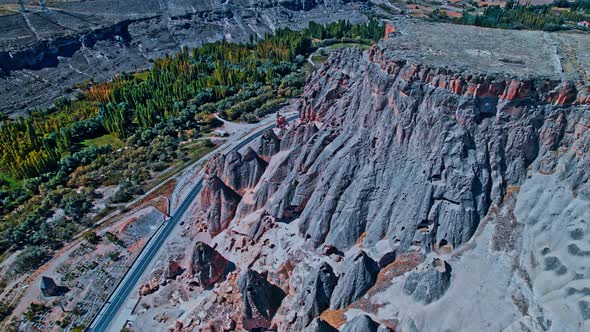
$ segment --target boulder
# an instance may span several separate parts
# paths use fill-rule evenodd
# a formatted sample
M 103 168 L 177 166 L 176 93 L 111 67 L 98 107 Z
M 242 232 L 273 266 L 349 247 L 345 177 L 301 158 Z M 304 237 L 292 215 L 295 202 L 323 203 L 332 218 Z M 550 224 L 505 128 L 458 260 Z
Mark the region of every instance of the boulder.
M 451 282 L 451 274 L 452 268 L 448 263 L 439 259 L 434 259 L 433 262 L 420 271 L 413 271 L 409 273 L 403 286 L 403 290 L 406 295 L 412 296 L 415 301 L 422 304 L 428 304 L 441 298 L 449 287 Z
M 361 297 L 375 284 L 379 270 L 378 264 L 363 251 L 361 251 L 344 263 L 344 272 L 340 277 L 338 283 L 333 292 L 330 303 L 330 308 L 333 310 L 341 309 L 349 305 Z
M 168 279 L 174 279 L 181 274 L 182 274 L 183 270 L 181 266 L 175 261 L 174 260 L 170 260 L 166 268 L 165 274 L 165 278 Z
M 365 315 L 361 315 L 352 319 L 352 320 L 345 324 L 341 331 L 342 332 L 378 332 L 379 324 L 372 320 L 369 316 Z
M 302 330 L 305 332 L 338 332 L 338 330 L 323 320 L 319 318 L 315 318 L 305 329 Z
M 285 294 L 279 287 L 271 283 L 262 275 L 254 270 L 248 269 L 238 278 L 238 285 L 242 298 L 242 324 L 244 328 L 249 331 L 257 329 L 268 329 L 271 325 L 272 319 L 280 306 Z
M 327 262 L 322 262 L 319 267 L 313 269 L 305 279 L 303 287 L 298 294 L 297 303 L 303 303 L 303 307 L 299 313 L 299 327 L 304 327 L 310 324 L 314 318 L 320 315 L 325 310 L 329 308 L 330 304 L 330 299 L 338 281 L 331 266 Z
M 233 218 L 237 207 L 242 197 L 223 182 L 217 176 L 213 175 L 206 179 L 200 194 L 199 205 L 200 209 L 198 213 L 200 218 L 204 220 L 208 230 L 212 235 L 216 235 L 225 229 Z
M 153 293 L 159 290 L 160 286 L 159 281 L 157 278 L 153 278 L 148 282 L 140 287 L 140 288 L 139 292 L 140 296 L 145 296 Z
M 218 281 L 223 275 L 228 265 L 228 261 L 223 256 L 210 246 L 202 242 L 197 242 L 193 250 L 190 271 L 191 278 L 201 287 L 206 288 Z
M 273 130 L 267 130 L 259 139 L 255 148 L 256 153 L 263 159 L 268 160 L 273 156 L 280 151 L 280 140 L 274 132 Z
M 59 295 L 59 288 L 55 282 L 54 279 L 43 275 L 40 281 L 40 288 L 44 296 L 55 296 Z

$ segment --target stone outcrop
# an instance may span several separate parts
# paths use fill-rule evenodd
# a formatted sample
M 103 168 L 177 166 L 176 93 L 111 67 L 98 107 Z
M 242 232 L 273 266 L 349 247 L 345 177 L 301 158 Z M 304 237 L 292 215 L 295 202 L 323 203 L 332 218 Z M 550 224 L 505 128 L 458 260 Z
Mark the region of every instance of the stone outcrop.
M 248 327 L 289 331 L 332 329 L 317 318 L 329 297 L 330 311 L 319 315 L 335 325 L 350 319 L 341 329 L 423 331 L 442 330 L 575 331 L 589 319 L 585 268 L 590 262 L 585 240 L 588 230 L 590 191 L 589 183 L 590 109 L 584 102 L 589 90 L 579 81 L 567 81 L 569 73 L 561 73 L 544 50 L 508 49 L 498 44 L 488 52 L 477 38 L 461 39 L 471 30 L 490 38 L 517 35 L 516 41 L 551 41 L 554 35 L 537 32 L 512 32 L 449 25 L 445 31 L 465 47 L 459 50 L 439 35 L 425 43 L 415 42 L 421 30 L 412 35 L 407 28 L 395 26 L 388 39 L 364 53 L 351 49 L 334 52 L 324 65 L 313 73 L 295 107 L 299 109 L 302 121 L 286 129 L 281 138 L 262 138 L 260 145 L 272 145 L 263 159 L 269 163 L 255 187 L 245 193 L 232 231 L 221 236 L 237 236 L 251 251 L 240 258 L 248 262 L 237 268 L 266 270 L 288 293 L 278 310 L 265 295 L 271 284 L 259 273 L 247 278 L 260 287 L 241 287 L 244 304 L 244 320 Z M 331 273 L 319 278 L 313 267 L 329 261 L 339 279 L 328 297 Z M 496 58 L 495 51 L 503 51 L 501 60 Z M 257 214 L 240 219 L 256 210 Z
M 341 332 L 377 332 L 380 325 L 366 315 L 359 315 L 347 323 L 345 325 L 341 330 Z
M 364 295 L 375 283 L 379 272 L 379 268 L 376 262 L 368 256 L 365 252 L 361 252 L 350 258 L 345 263 L 345 267 L 332 294 L 330 305 L 331 310 L 342 309 L 355 301 Z
M 141 286 L 139 290 L 139 294 L 140 296 L 144 296 L 152 294 L 159 290 L 160 286 L 159 280 L 156 278 L 152 278 L 151 280 Z
M 270 158 L 280 151 L 280 140 L 274 132 L 273 130 L 267 130 L 261 137 L 257 142 L 255 149 L 256 153 L 262 158 L 268 161 Z
M 406 295 L 411 295 L 417 303 L 428 304 L 442 297 L 451 284 L 452 267 L 448 263 L 439 259 L 435 259 L 432 264 L 425 267 L 425 270 L 421 271 L 412 271 L 407 277 L 403 287 L 403 290 Z
M 337 284 L 338 280 L 332 268 L 328 263 L 324 262 L 319 267 L 312 269 L 307 277 L 304 281 L 303 287 L 297 295 L 297 303 L 302 304 L 302 308 L 299 312 L 299 322 L 295 325 L 296 329 L 300 329 L 310 324 L 314 318 L 319 316 L 325 310 L 329 308 L 330 304 L 330 299 Z
M 334 55 L 307 84 L 299 107 L 304 123 L 289 130 L 281 142 L 281 147 L 294 149 L 290 156 L 292 169 L 283 179 L 265 208 L 278 220 L 294 215 L 300 217 L 299 232 L 314 245 L 331 244 L 343 250 L 352 247 L 364 233 L 363 243 L 371 245 L 384 238 L 401 251 L 416 246 L 429 251 L 437 244 L 447 243 L 456 248 L 470 238 L 492 202 L 501 202 L 509 185 L 516 185 L 525 179 L 527 168 L 537 155 L 539 148 L 537 138 L 540 123 L 532 117 L 511 113 L 491 117 L 482 113 L 474 98 L 451 94 L 445 89 L 416 80 L 409 82 L 394 73 L 390 74 L 377 65 L 364 61 L 358 50 L 346 50 Z M 325 125 L 320 132 L 312 121 L 321 121 Z
M 207 288 L 219 280 L 223 275 L 228 265 L 228 261 L 223 256 L 210 246 L 202 242 L 197 242 L 193 250 L 191 260 L 190 275 L 193 281 L 203 288 Z
M 208 231 L 214 235 L 224 230 L 235 215 L 236 209 L 242 197 L 228 186 L 215 175 L 210 175 L 205 181 L 200 194 L 199 203 L 200 208 L 199 213 L 200 219 L 204 220 Z
M 248 269 L 238 278 L 238 285 L 242 298 L 242 324 L 244 328 L 249 331 L 257 329 L 268 329 L 271 325 L 272 319 L 280 306 L 285 294 L 281 289 L 267 280 L 266 277 L 255 271 Z
M 245 189 L 254 188 L 267 167 L 267 162 L 260 158 L 252 148 L 248 147 L 243 156 L 238 151 L 233 151 L 226 155 L 220 154 L 211 162 L 207 164 L 206 172 L 211 176 L 216 176 L 228 186 L 237 192 L 241 192 Z
M 183 270 L 181 266 L 176 261 L 172 260 L 170 260 L 166 268 L 165 274 L 165 278 L 168 279 L 173 279 L 182 274 Z
M 404 60 L 393 60 L 383 54 L 382 48 L 374 47 L 369 52 L 369 60 L 380 65 L 381 69 L 409 83 L 427 84 L 460 96 L 473 98 L 481 103 L 479 109 L 474 109 L 484 114 L 488 113 L 495 114 L 496 110 L 500 110 L 532 102 L 541 102 L 559 106 L 588 103 L 588 86 L 581 84 L 575 84 L 569 81 L 563 82 L 557 79 L 530 79 L 500 78 L 488 75 L 477 75 L 453 71 L 445 68 L 433 68 L 425 65 L 410 63 Z
M 335 328 L 323 320 L 319 318 L 315 318 L 306 328 L 301 331 L 308 332 L 338 332 L 338 329 Z

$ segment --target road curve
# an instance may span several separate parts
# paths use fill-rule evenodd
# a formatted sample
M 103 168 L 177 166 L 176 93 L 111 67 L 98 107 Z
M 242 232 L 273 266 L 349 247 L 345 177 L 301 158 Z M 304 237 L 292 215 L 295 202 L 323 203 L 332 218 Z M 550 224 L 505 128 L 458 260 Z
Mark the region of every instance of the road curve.
M 200 191 L 204 180 L 201 178 L 190 191 L 170 220 L 166 222 L 146 244 L 143 250 L 123 278 L 120 283 L 107 301 L 92 321 L 88 331 L 97 332 L 108 331 L 109 327 L 129 295 L 134 288 L 145 271 L 155 257 L 161 247 Z M 272 124 L 261 129 L 244 139 L 237 146 L 232 147 L 230 151 L 238 151 L 260 136 L 267 130 L 274 128 L 276 124 Z M 299 115 L 294 115 L 285 119 L 289 122 L 299 118 Z

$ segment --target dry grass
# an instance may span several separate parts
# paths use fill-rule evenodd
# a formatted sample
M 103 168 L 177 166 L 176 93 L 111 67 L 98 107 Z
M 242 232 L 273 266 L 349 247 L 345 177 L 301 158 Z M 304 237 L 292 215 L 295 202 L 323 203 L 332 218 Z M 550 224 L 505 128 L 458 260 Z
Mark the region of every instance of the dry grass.
M 502 1 L 476 1 L 479 7 L 485 7 L 494 6 L 496 5 L 501 7 L 505 7 L 506 2 Z
M 142 207 L 149 205 L 153 206 L 165 214 L 167 214 L 167 208 L 168 202 L 163 199 L 158 200 L 158 202 L 152 202 L 158 198 L 162 198 L 164 197 L 170 199 L 170 198 L 176 187 L 177 182 L 176 179 L 170 179 L 164 184 L 156 190 L 155 190 L 140 200 L 128 207 L 129 211 Z
M 388 265 L 379 272 L 376 284 L 370 291 L 375 292 L 381 289 L 388 287 L 392 279 L 396 277 L 400 276 L 412 270 L 424 260 L 424 256 L 422 254 L 415 252 L 409 252 L 400 254 L 395 261 Z
M 320 315 L 320 318 L 332 326 L 336 328 L 338 328 L 343 325 L 346 321 L 346 317 L 344 313 L 346 312 L 346 309 L 333 310 L 329 309 L 325 311 Z
M 18 12 L 10 8 L 8 8 L 5 6 L 0 5 L 0 16 L 10 15 L 17 14 Z
M 363 242 L 366 236 L 366 232 L 363 232 L 360 236 L 356 243 L 358 245 L 362 245 Z
M 446 13 L 448 17 L 453 18 L 459 18 L 463 16 L 462 13 L 453 11 L 448 11 L 447 9 Z
M 507 190 L 507 194 L 511 194 L 520 192 L 520 186 L 508 186 Z

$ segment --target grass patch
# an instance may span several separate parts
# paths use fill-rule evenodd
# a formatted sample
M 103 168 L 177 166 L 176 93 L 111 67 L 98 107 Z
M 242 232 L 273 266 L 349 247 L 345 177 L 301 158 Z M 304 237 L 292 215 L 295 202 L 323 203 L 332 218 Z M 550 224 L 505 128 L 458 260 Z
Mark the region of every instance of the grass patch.
M 328 58 L 328 55 L 318 54 L 314 54 L 311 59 L 316 65 L 320 65 L 324 63 Z
M 0 172 L 0 185 L 5 185 L 10 189 L 15 189 L 20 187 L 21 186 L 21 182 L 15 178 L 5 173 Z
M 366 50 L 370 48 L 370 45 L 359 43 L 338 43 L 334 44 L 327 46 L 328 49 L 333 50 L 337 49 L 353 47 L 357 47 L 361 49 L 362 50 Z
M 12 9 L 5 7 L 7 6 L 1 6 L 0 4 L 0 16 L 10 15 L 17 14 L 18 14 L 18 12 Z
M 144 70 L 146 71 L 137 72 L 133 74 L 133 76 L 143 81 L 147 80 L 148 76 L 149 76 L 150 72 L 149 70 Z
M 91 147 L 94 146 L 99 147 L 103 146 L 110 145 L 114 148 L 121 148 L 124 146 L 124 142 L 114 135 L 112 134 L 108 134 L 106 135 L 91 139 L 87 139 L 82 142 L 82 146 L 83 145 L 87 147 Z

